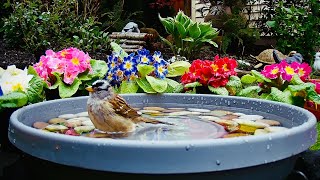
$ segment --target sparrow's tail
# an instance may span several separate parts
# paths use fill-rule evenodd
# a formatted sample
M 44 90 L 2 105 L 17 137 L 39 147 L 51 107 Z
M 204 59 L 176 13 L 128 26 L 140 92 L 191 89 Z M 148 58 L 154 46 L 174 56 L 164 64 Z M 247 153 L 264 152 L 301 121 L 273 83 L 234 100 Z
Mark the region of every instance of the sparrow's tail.
M 157 120 L 145 117 L 140 116 L 133 119 L 133 120 L 135 123 L 142 122 L 154 124 L 163 124 L 170 125 L 175 125 L 171 123 L 170 123 Z

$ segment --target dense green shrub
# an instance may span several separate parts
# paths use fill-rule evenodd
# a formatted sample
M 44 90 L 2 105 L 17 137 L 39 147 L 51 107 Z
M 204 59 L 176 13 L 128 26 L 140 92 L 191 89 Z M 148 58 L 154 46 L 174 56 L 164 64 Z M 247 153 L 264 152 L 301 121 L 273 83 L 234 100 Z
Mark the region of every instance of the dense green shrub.
M 86 51 L 102 51 L 110 49 L 108 34 L 100 30 L 96 15 L 97 7 L 88 8 L 89 4 L 81 4 L 76 0 L 52 0 L 51 2 L 38 0 L 33 1 L 24 1 L 13 3 L 12 4 L 13 11 L 10 16 L 3 19 L 4 23 L 2 28 L 4 41 L 9 45 L 15 47 L 19 47 L 34 53 L 43 53 L 44 50 L 49 49 L 58 50 L 66 47 L 73 46 Z
M 268 22 L 268 25 L 273 29 L 277 42 L 276 47 L 281 51 L 287 53 L 293 50 L 300 52 L 305 58 L 306 62 L 310 63 L 316 50 L 315 48 L 320 45 L 320 30 L 319 32 L 320 24 L 320 18 L 319 14 L 320 8 L 320 3 L 316 0 L 309 0 L 305 5 L 300 7 L 292 6 L 289 7 L 284 5 L 283 1 L 280 1 L 276 7 L 274 16 L 271 21 Z

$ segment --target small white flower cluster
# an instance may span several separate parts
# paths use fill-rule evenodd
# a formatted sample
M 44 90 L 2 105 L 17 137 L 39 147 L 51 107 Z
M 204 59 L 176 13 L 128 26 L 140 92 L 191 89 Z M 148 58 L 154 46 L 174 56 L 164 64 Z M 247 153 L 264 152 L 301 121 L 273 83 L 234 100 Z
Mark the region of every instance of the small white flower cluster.
M 29 86 L 29 82 L 33 77 L 33 75 L 29 75 L 26 68 L 23 70 L 16 68 L 15 64 L 10 66 L 8 66 L 5 70 L 1 68 L 0 71 L 0 88 L 2 89 L 3 95 L 5 95 L 15 91 L 21 91 L 26 92 L 26 91 Z

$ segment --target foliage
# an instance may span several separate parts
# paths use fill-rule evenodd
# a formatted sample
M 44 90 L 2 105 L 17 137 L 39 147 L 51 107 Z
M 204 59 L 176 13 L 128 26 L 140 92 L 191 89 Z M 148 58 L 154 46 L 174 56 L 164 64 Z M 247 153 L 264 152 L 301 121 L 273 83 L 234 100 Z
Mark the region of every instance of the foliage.
M 13 11 L 10 16 L 3 19 L 4 25 L 1 29 L 4 34 L 4 41 L 11 46 L 19 47 L 37 54 L 37 53 L 42 52 L 46 49 L 61 49 L 65 47 L 72 46 L 80 48 L 89 51 L 102 50 L 100 51 L 108 50 L 109 46 L 109 40 L 105 33 L 101 31 L 98 26 L 97 18 L 93 16 L 88 16 L 94 14 L 93 12 L 89 12 L 80 8 L 86 4 L 79 4 L 77 0 L 70 0 L 64 1 L 58 0 L 54 0 L 50 2 L 43 2 L 39 0 L 33 1 L 24 1 L 12 3 Z
M 106 79 L 110 81 L 114 85 L 117 92 L 122 93 L 134 93 L 138 92 L 153 93 L 169 93 L 180 92 L 182 89 L 182 85 L 175 81 L 166 77 L 174 77 L 182 75 L 189 68 L 190 64 L 186 62 L 182 61 L 178 61 L 174 63 L 170 64 L 165 60 L 161 57 L 161 52 L 155 51 L 153 55 L 150 54 L 149 50 L 144 49 L 138 50 L 137 54 L 133 53 L 128 55 L 122 53 L 122 49 L 117 46 L 114 46 L 116 51 L 112 54 L 108 56 L 108 69 Z
M 241 86 L 240 79 L 236 75 L 235 69 L 237 66 L 237 60 L 226 57 L 222 58 L 216 55 L 213 61 L 207 60 L 194 60 L 191 65 L 188 72 L 185 73 L 181 78 L 181 82 L 184 86 L 186 92 L 196 93 L 199 88 L 197 87 L 205 87 L 215 94 L 226 95 L 231 95 L 235 95 L 237 91 L 238 86 L 242 87 Z
M 287 64 L 284 60 L 278 64 L 268 65 L 260 72 L 253 70 L 252 69 L 251 74 L 244 75 L 241 79 L 244 89 L 241 90 L 238 95 L 241 96 L 259 98 L 271 100 L 295 105 L 302 107 L 307 99 L 316 103 L 320 103 L 319 96 L 316 91 L 314 83 L 308 81 L 310 74 L 312 70 L 310 66 L 306 63 L 299 63 L 295 62 L 291 64 Z
M 212 27 L 211 23 L 203 23 L 195 22 L 192 20 L 181 11 L 180 10 L 174 18 L 170 17 L 162 18 L 159 13 L 159 18 L 162 24 L 170 35 L 172 35 L 173 42 L 171 42 L 166 39 L 161 37 L 161 38 L 166 44 L 170 46 L 171 49 L 175 56 L 180 55 L 186 57 L 188 60 L 192 58 L 192 56 L 196 56 L 200 51 L 201 47 L 206 43 L 212 44 L 217 47 L 216 43 L 211 40 L 219 34 L 216 29 Z
M 315 150 L 320 150 L 320 136 L 318 135 L 317 138 L 317 139 L 316 143 L 311 146 L 310 149 L 310 150 L 317 151 Z M 320 122 L 317 122 L 317 128 L 316 126 L 317 130 L 317 135 L 318 133 L 319 135 L 320 131 Z
M 32 71 L 26 69 L 22 70 L 15 67 L 15 65 L 10 65 L 12 66 L 8 66 L 6 70 L 2 70 L 0 74 L 0 111 L 5 108 L 18 108 L 31 103 L 36 103 L 44 100 L 45 97 L 43 89 L 45 85 L 43 81 L 39 76 L 32 74 Z
M 240 46 L 245 47 L 251 45 L 259 39 L 260 39 L 260 32 L 255 28 L 249 27 L 248 21 L 247 18 L 240 14 L 241 13 L 235 14 L 237 13 L 229 14 L 223 13 L 217 18 L 212 20 L 212 23 L 214 27 L 219 27 L 220 30 L 221 28 L 222 34 L 222 38 L 221 49 L 223 53 L 227 53 L 227 50 L 233 49 L 243 49 L 238 46 Z
M 309 0 L 305 5 L 307 7 L 299 7 L 291 6 L 289 7 L 284 5 L 283 1 L 280 1 L 278 5 L 275 10 L 275 15 L 272 19 L 272 21 L 268 21 L 267 23 L 273 30 L 277 40 L 277 49 L 283 52 L 289 52 L 295 50 L 300 53 L 304 56 L 307 62 L 312 63 L 310 60 L 313 56 L 315 51 L 315 47 L 320 46 L 320 34 L 318 30 L 320 23 L 320 3 L 316 0 Z
M 40 56 L 40 61 L 33 66 L 36 72 L 47 84 L 46 89 L 53 90 L 58 89 L 59 95 L 62 98 L 67 98 L 72 96 L 80 90 L 84 90 L 86 84 L 90 83 L 95 80 L 101 78 L 106 74 L 107 68 L 105 61 L 91 59 L 89 55 L 80 50 L 76 48 L 71 47 L 71 48 L 64 49 L 58 52 L 55 52 L 51 50 L 47 50 L 46 55 Z

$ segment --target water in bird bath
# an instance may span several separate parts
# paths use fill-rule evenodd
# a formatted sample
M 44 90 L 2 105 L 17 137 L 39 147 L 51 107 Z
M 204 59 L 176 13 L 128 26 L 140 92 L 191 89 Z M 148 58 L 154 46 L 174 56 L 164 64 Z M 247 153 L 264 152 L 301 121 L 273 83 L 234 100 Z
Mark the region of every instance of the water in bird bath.
M 159 105 L 149 103 L 148 106 L 137 104 L 132 106 L 143 116 L 155 119 L 164 122 L 170 123 L 173 125 L 162 124 L 138 123 L 135 131 L 127 134 L 119 133 L 106 133 L 95 129 L 86 112 L 71 114 L 62 114 L 45 122 L 35 122 L 32 126 L 44 131 L 76 136 L 84 136 L 96 138 L 112 138 L 119 139 L 142 140 L 160 141 L 181 140 L 211 139 L 220 138 L 226 138 L 242 136 L 248 136 L 264 134 L 286 130 L 294 125 L 288 120 L 268 113 L 256 112 L 252 110 L 237 108 L 223 108 L 216 106 L 209 105 L 198 108 L 192 107 L 188 108 L 180 104 L 162 104 L 160 108 Z

